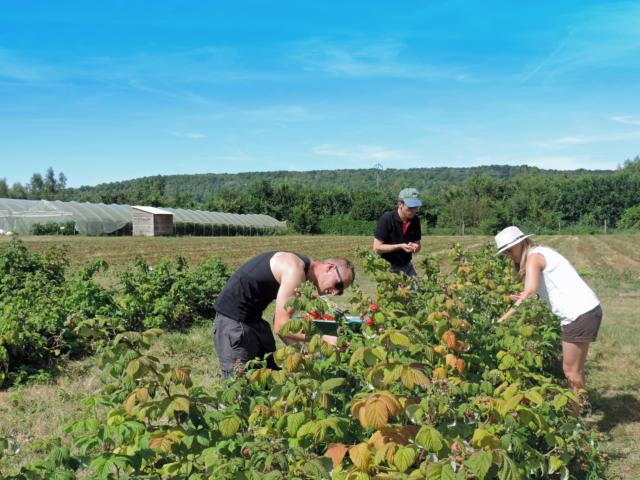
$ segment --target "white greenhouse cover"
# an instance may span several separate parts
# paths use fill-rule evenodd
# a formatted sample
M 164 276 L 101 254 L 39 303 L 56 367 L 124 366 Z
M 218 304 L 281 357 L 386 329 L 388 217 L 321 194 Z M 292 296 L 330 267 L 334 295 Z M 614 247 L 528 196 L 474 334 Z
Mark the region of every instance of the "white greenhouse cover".
M 132 206 L 128 205 L 69 202 L 54 200 L 27 200 L 0 198 L 0 229 L 6 231 L 22 234 L 29 234 L 33 225 L 37 224 L 75 222 L 77 232 L 84 235 L 97 235 L 113 233 L 132 221 Z M 238 214 L 167 208 L 161 209 L 173 214 L 174 223 L 184 223 L 257 228 L 255 229 L 284 228 L 286 223 L 264 214 Z

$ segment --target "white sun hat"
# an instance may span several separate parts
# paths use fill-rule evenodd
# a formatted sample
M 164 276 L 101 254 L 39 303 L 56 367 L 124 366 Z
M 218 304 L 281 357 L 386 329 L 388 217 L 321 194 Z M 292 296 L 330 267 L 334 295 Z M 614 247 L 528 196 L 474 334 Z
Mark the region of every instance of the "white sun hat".
M 496 246 L 498 250 L 497 255 L 507 250 L 513 246 L 519 243 L 525 239 L 533 235 L 534 234 L 525 235 L 518 227 L 514 226 L 509 226 L 498 233 L 495 237 Z

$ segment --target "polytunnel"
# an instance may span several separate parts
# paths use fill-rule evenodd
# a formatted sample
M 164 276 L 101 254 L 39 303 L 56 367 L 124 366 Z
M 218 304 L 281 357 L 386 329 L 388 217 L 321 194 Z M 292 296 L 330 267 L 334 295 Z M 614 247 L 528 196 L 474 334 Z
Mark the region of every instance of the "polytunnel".
M 56 224 L 63 228 L 67 225 L 74 224 L 76 232 L 83 235 L 99 235 L 112 234 L 130 225 L 132 221 L 132 206 L 127 205 L 51 200 L 28 200 L 0 198 L 0 229 L 5 232 L 9 231 L 20 234 L 31 234 L 37 226 Z M 191 233 L 184 226 L 187 225 L 194 229 L 194 233 L 198 233 L 197 227 L 202 225 L 202 231 L 223 234 L 231 231 L 272 230 L 280 230 L 286 227 L 285 223 L 267 215 L 259 214 L 236 214 L 161 207 L 173 214 L 174 227 L 177 223 L 182 225 L 183 233 Z

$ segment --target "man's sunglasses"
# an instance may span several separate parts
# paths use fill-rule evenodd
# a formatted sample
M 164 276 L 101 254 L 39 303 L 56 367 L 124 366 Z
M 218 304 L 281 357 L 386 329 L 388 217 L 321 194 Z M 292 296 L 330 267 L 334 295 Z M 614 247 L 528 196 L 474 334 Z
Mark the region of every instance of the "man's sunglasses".
M 344 291 L 344 282 L 341 275 L 339 268 L 336 264 L 335 266 L 335 270 L 337 275 L 338 281 L 334 286 L 334 287 L 337 291 L 337 295 L 342 295 Z

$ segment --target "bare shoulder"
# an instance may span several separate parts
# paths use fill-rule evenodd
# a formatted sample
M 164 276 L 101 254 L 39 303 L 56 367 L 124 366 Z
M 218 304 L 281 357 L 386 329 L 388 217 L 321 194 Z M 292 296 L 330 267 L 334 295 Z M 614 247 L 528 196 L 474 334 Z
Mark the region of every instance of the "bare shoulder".
M 531 265 L 540 268 L 541 270 L 545 268 L 546 266 L 546 261 L 545 256 L 538 252 L 533 252 L 531 253 L 530 253 L 527 259 L 527 264 L 531 263 Z
M 290 275 L 299 276 L 300 274 L 304 275 L 304 263 L 302 259 L 292 252 L 276 252 L 273 256 L 270 262 L 271 269 L 276 279 L 280 280 L 283 275 Z

